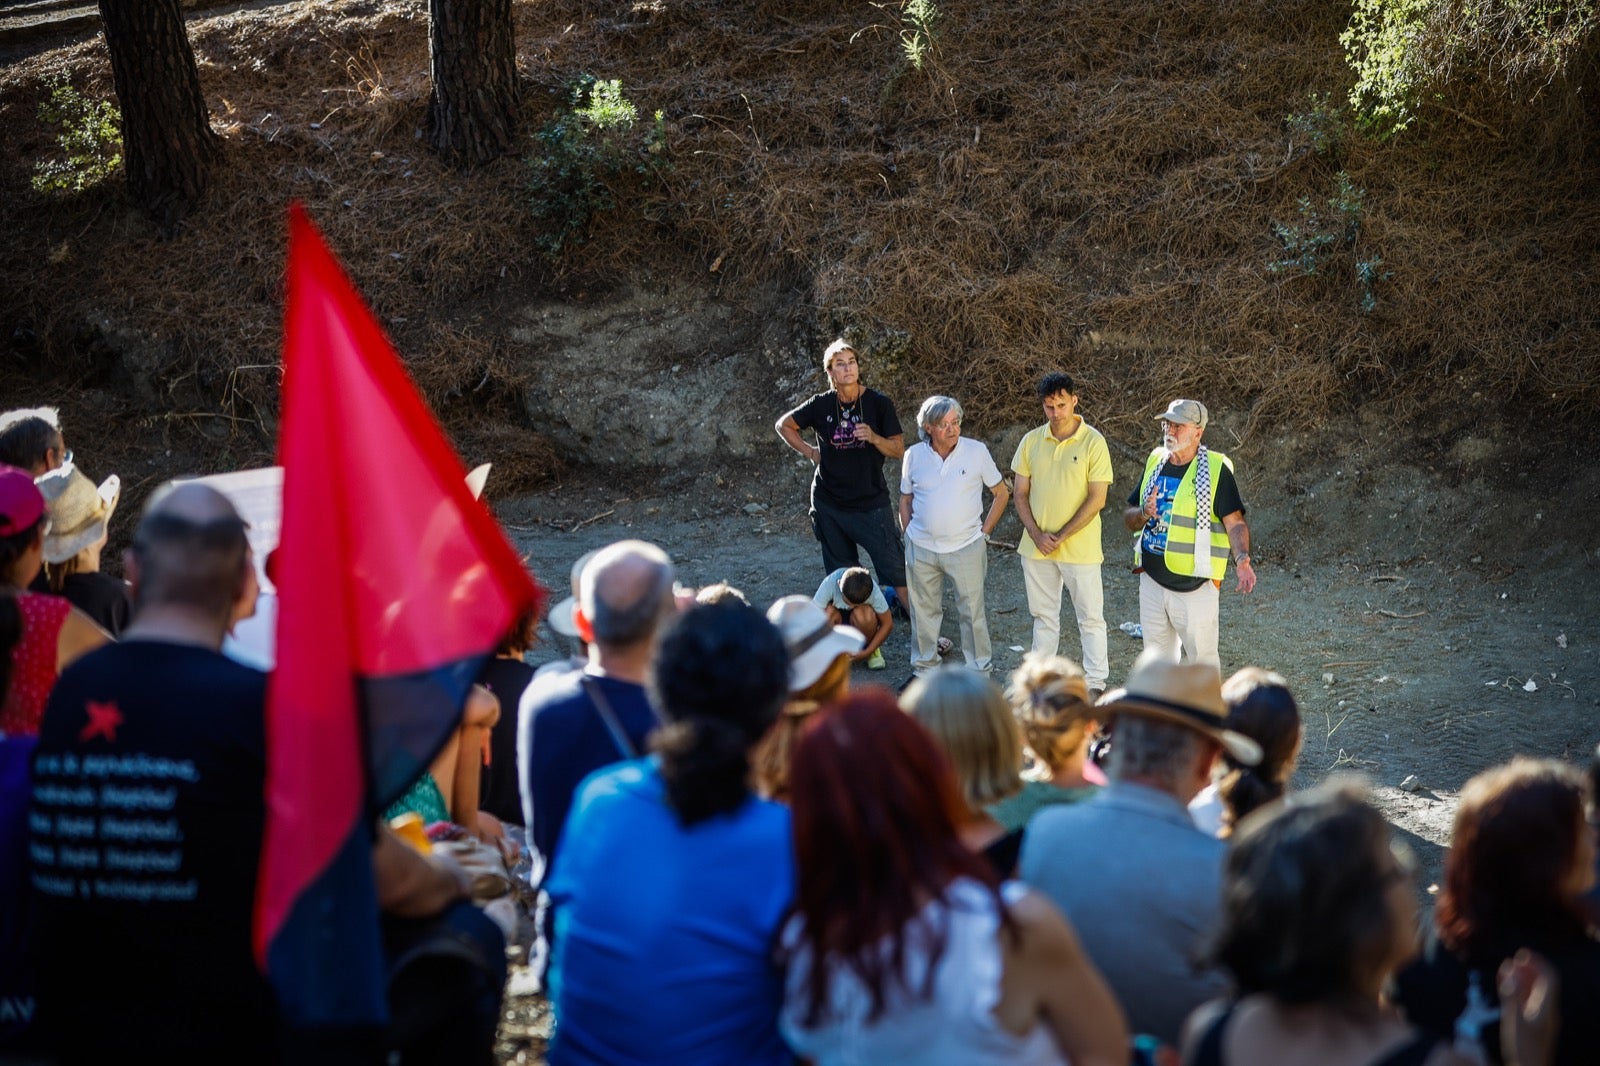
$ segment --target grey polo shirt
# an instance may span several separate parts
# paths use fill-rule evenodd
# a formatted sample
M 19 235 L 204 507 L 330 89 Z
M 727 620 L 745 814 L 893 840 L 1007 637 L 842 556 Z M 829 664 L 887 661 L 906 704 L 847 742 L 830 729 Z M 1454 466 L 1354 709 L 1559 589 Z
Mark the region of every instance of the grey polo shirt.
M 1042 809 L 1028 825 L 1020 861 L 1020 878 L 1050 898 L 1068 916 L 1088 954 L 1124 1008 L 1132 1033 L 1150 1033 L 1167 1042 L 1176 1044 L 1184 1018 L 1195 1007 L 1228 991 L 1223 975 L 1198 965 L 1220 921 L 1222 867 L 1226 845 L 1196 829 L 1184 805 L 1168 794 L 1140 785 L 1114 782 L 1085 803 Z

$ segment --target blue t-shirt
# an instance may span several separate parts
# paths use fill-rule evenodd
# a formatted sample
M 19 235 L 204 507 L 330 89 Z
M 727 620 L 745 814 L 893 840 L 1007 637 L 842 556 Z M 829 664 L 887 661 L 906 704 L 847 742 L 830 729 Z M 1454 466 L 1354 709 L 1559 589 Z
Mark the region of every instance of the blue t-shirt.
M 776 1029 L 783 985 L 771 951 L 795 890 L 789 812 L 783 805 L 751 797 L 738 811 L 683 828 L 667 802 L 656 760 L 642 759 L 596 774 L 583 783 L 546 887 L 555 911 L 556 936 L 550 986 L 557 1022 L 548 1060 L 552 1066 L 643 1066 L 776 1066 L 794 1061 Z
M 537 678 L 523 692 L 519 707 L 517 753 L 520 792 L 529 841 L 547 864 L 556 851 L 578 786 L 592 772 L 646 751 L 646 737 L 659 723 L 641 684 L 574 671 Z M 585 676 L 598 685 L 634 749 L 632 754 L 622 751 L 581 683 Z

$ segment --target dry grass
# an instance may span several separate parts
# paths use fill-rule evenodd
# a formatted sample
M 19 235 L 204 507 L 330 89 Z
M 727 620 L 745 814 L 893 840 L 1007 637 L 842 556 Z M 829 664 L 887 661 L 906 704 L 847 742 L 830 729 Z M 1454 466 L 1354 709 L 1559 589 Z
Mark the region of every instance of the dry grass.
M 1149 413 L 1180 392 L 1230 411 L 1243 438 L 1310 411 L 1377 405 L 1428 434 L 1488 402 L 1552 422 L 1600 401 L 1597 265 L 1600 184 L 1583 149 L 1596 123 L 1559 85 L 1515 113 L 1485 92 L 1391 145 L 1349 140 L 1335 158 L 1319 156 L 1283 120 L 1316 90 L 1342 96 L 1349 82 L 1336 41 L 1346 9 L 1334 1 L 944 4 L 938 48 L 924 72 L 901 71 L 891 10 L 834 0 L 730 7 L 704 0 L 516 5 L 527 130 L 544 121 L 578 73 L 620 78 L 642 112 L 666 111 L 672 168 L 654 190 L 619 185 L 622 208 L 598 219 L 590 240 L 555 268 L 535 252 L 521 164 L 512 158 L 467 175 L 442 169 L 417 137 L 427 97 L 426 7 L 418 0 L 336 0 L 195 20 L 190 31 L 225 155 L 207 200 L 178 242 L 160 243 L 113 188 L 51 202 L 26 189 L 27 174 L 48 143 L 33 117 L 44 76 L 57 67 L 109 94 L 108 62 L 97 42 L 42 54 L 0 72 L 0 214 L 7 365 L 33 363 L 33 394 L 69 401 L 90 385 L 109 426 L 175 410 L 190 447 L 244 461 L 271 450 L 285 202 L 305 199 L 471 461 L 493 456 L 529 485 L 554 468 L 554 449 L 518 425 L 525 373 L 505 325 L 519 302 L 604 285 L 637 267 L 702 276 L 717 261 L 724 289 L 780 280 L 807 288 L 814 313 L 809 344 L 845 327 L 859 335 L 875 376 L 909 397 L 935 388 L 961 396 L 975 420 L 1033 418 L 1028 378 L 1064 366 L 1084 382 L 1087 413 L 1102 427 L 1144 437 Z M 1341 165 L 1368 194 L 1361 237 L 1314 278 L 1271 276 L 1265 265 L 1282 254 L 1271 224 L 1295 219 L 1298 198 L 1326 199 Z M 1372 315 L 1360 313 L 1354 263 L 1379 254 L 1392 274 Z M 130 370 L 154 389 L 111 401 Z

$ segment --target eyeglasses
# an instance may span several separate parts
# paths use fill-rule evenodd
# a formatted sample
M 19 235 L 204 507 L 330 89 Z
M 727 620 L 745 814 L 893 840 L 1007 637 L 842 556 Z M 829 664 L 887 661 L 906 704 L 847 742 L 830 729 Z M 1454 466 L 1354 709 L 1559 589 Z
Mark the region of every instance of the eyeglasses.
M 943 430 L 959 429 L 962 424 L 961 418 L 952 418 L 942 422 L 934 424 L 932 428 Z

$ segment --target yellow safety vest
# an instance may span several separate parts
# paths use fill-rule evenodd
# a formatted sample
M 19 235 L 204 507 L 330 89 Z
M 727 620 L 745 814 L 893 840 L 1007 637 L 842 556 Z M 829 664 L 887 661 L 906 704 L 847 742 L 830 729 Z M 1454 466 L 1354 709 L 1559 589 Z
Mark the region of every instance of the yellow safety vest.
M 1173 501 L 1163 560 L 1168 570 L 1177 575 L 1205 577 L 1218 582 L 1225 576 L 1230 554 L 1229 543 L 1225 528 L 1219 519 L 1212 522 L 1207 545 L 1197 545 L 1197 504 L 1195 488 L 1196 466 L 1192 461 L 1180 482 Z M 1139 499 L 1144 499 L 1151 481 L 1158 473 L 1167 452 L 1159 448 L 1150 452 L 1140 484 Z M 1207 448 L 1211 478 L 1213 514 L 1220 472 L 1224 464 L 1231 473 L 1233 466 L 1230 457 Z M 1142 565 L 1141 548 L 1144 530 L 1141 526 L 1134 545 L 1135 567 Z

